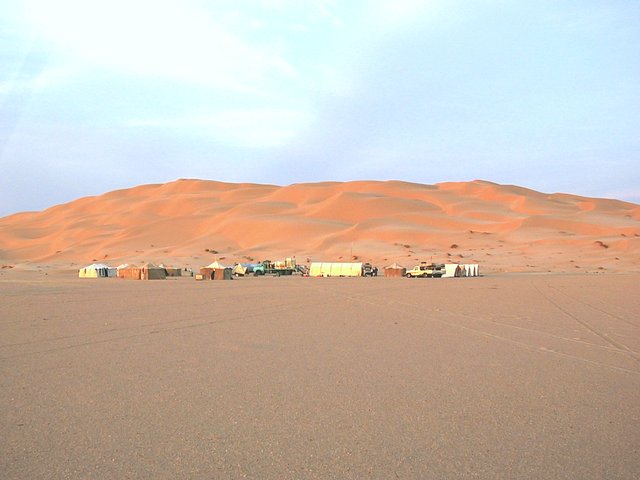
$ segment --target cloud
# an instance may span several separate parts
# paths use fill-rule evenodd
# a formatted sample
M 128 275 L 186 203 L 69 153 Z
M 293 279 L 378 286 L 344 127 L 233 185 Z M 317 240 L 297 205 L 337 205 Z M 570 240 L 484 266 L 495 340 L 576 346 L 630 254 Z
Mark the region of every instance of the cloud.
M 35 28 L 57 48 L 59 55 L 73 57 L 93 65 L 130 74 L 157 76 L 180 81 L 239 91 L 253 91 L 269 77 L 295 77 L 296 69 L 276 52 L 257 44 L 253 44 L 224 29 L 214 11 L 200 10 L 195 3 L 140 0 L 114 0 L 107 2 L 84 0 L 61 0 L 54 2 L 46 0 L 26 0 L 27 15 Z
M 244 109 L 226 110 L 214 112 L 195 112 L 181 117 L 144 119 L 134 119 L 127 122 L 127 127 L 138 128 L 161 128 L 187 130 L 204 135 L 221 145 L 246 148 L 274 148 L 284 146 L 312 122 L 311 115 L 304 111 L 272 108 L 273 109 Z

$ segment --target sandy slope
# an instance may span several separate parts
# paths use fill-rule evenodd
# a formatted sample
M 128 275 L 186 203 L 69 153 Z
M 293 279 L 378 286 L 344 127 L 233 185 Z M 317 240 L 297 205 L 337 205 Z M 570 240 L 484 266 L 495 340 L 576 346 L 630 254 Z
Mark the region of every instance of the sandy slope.
M 614 200 L 589 198 L 565 194 L 547 194 L 520 187 L 480 181 L 426 185 L 394 181 L 328 182 L 280 186 L 249 184 L 235 184 L 198 180 L 181 180 L 165 184 L 141 186 L 80 199 L 39 212 L 20 213 L 0 219 L 0 262 L 6 265 L 43 265 L 73 266 L 98 260 L 110 263 L 152 261 L 197 267 L 216 258 L 227 262 L 295 256 L 300 260 L 349 260 L 355 257 L 384 265 L 395 261 L 408 267 L 421 260 L 479 262 L 486 271 L 640 271 L 640 205 Z

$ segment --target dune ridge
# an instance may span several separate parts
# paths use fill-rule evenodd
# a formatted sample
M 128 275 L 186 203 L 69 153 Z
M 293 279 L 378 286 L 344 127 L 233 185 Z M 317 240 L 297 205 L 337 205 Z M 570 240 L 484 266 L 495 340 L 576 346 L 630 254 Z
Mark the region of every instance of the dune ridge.
M 355 259 L 384 264 L 396 262 L 409 267 L 422 260 L 480 263 L 485 271 L 606 271 L 619 272 L 640 271 L 640 205 L 617 200 L 584 197 L 561 193 L 548 194 L 517 186 L 498 184 L 482 180 L 425 185 L 398 181 L 370 181 L 303 183 L 284 186 L 183 179 L 163 184 L 144 185 L 79 199 L 38 212 L 24 212 L 0 218 L 0 262 L 6 266 L 54 265 L 64 268 L 100 260 L 108 263 L 150 261 L 197 267 L 214 258 L 229 262 L 296 256 L 300 260 L 346 261 Z

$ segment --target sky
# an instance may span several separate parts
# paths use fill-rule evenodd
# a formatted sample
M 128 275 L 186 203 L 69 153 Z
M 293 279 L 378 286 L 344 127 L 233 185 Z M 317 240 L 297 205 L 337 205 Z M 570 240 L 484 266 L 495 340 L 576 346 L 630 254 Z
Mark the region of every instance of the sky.
M 0 4 L 0 216 L 27 210 L 40 210 L 84 196 L 145 184 L 188 178 L 284 185 L 302 182 L 365 180 L 401 180 L 428 184 L 479 179 L 523 186 L 549 193 L 559 192 L 640 202 L 640 1 L 634 0 L 342 0 L 109 0 L 3 0 Z

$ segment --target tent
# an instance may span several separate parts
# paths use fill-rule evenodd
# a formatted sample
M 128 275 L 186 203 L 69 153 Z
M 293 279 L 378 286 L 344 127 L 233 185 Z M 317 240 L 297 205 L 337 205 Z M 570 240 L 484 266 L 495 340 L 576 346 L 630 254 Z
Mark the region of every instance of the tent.
M 232 268 L 223 265 L 217 261 L 216 261 L 205 267 L 200 268 L 200 273 L 205 280 L 228 280 L 232 279 Z
M 229 267 L 222 269 L 215 269 L 213 272 L 213 276 L 212 280 L 231 280 L 232 278 L 232 269 Z
M 442 276 L 442 278 L 460 277 L 464 275 L 464 267 L 458 264 L 448 263 L 445 266 L 445 272 Z
M 165 269 L 159 266 L 155 265 L 151 263 L 148 263 L 142 266 L 142 280 L 163 279 L 167 278 L 167 273 Z
M 118 278 L 131 279 L 139 280 L 141 277 L 140 271 L 140 267 L 136 265 L 128 264 L 121 264 L 117 269 L 117 274 Z
M 392 263 L 394 264 L 388 266 L 384 268 L 384 276 L 387 277 L 404 277 L 404 276 L 406 272 L 406 268 L 396 263 Z
M 248 274 L 250 269 L 246 266 L 240 264 L 236 264 L 232 269 L 232 273 L 236 276 L 244 276 Z
M 117 274 L 118 278 L 132 279 L 137 280 L 142 280 L 165 279 L 167 275 L 165 269 L 150 263 L 148 263 L 141 266 L 131 265 L 126 264 L 119 267 Z
M 116 277 L 116 269 L 107 265 L 103 264 L 92 264 L 80 269 L 78 275 L 79 278 L 99 278 Z
M 351 277 L 362 276 L 362 262 L 347 263 L 329 262 L 316 262 L 311 263 L 309 275 L 317 277 Z
M 218 269 L 223 269 L 227 268 L 226 266 L 217 261 L 214 261 L 214 262 L 210 264 L 203 268 Z
M 177 277 L 182 276 L 182 269 L 180 268 L 174 267 L 170 267 L 163 264 L 160 264 L 159 268 L 164 268 L 168 277 Z
M 465 264 L 460 266 L 465 269 L 464 270 L 464 276 L 471 277 L 479 276 L 479 265 L 477 264 Z

